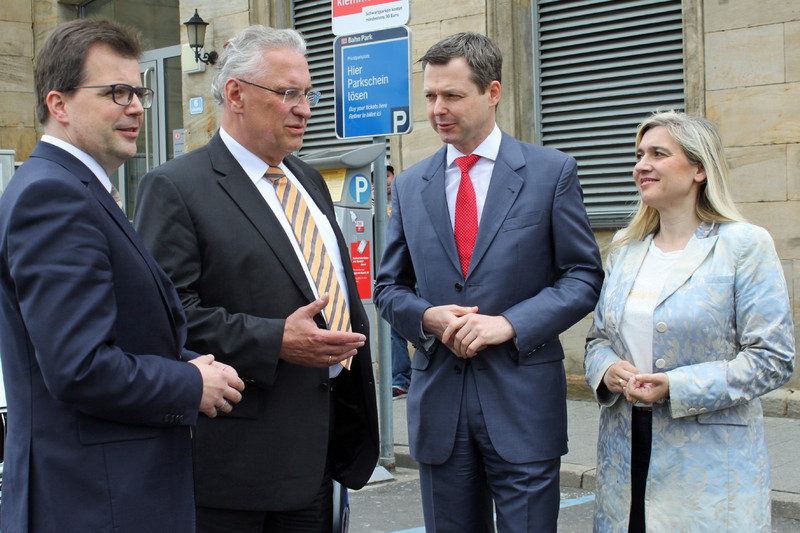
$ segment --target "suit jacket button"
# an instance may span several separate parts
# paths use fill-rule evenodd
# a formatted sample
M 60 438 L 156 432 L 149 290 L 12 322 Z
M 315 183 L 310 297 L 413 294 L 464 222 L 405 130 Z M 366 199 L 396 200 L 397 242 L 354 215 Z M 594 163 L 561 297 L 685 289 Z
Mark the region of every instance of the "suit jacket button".
M 666 363 L 665 359 L 661 358 L 660 358 L 655 361 L 655 366 L 657 369 L 661 369 L 665 368 L 666 364 Z
M 656 325 L 656 330 L 661 333 L 667 332 L 668 328 L 668 327 L 666 323 L 664 322 L 658 322 Z
M 463 286 L 462 284 L 457 282 L 458 283 L 455 283 L 454 287 L 457 292 L 461 292 L 463 290 Z
M 688 409 L 688 414 L 691 415 L 696 415 L 697 413 L 697 409 L 693 407 Z
M 323 382 L 319 384 L 319 389 L 324 392 L 328 390 L 329 389 L 329 385 L 327 383 Z
M 461 374 L 462 372 L 462 370 L 460 366 L 458 365 L 457 364 L 454 368 L 455 373 L 457 374 Z

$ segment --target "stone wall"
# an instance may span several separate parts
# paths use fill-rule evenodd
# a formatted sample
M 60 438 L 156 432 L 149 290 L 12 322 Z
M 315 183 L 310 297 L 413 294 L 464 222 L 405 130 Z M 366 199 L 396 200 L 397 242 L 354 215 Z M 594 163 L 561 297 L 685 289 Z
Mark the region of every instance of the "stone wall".
M 707 0 L 703 2 L 704 18 L 706 116 L 719 127 L 727 150 L 735 198 L 744 215 L 752 222 L 766 228 L 772 235 L 786 275 L 796 325 L 800 317 L 800 192 L 800 53 L 800 3 L 794 0 L 759 0 L 730 2 L 726 0 Z M 789 385 L 800 387 L 800 373 L 796 373 Z M 796 338 L 800 331 L 795 327 Z
M 3 0 L 0 4 L 0 35 L 4 35 L 0 43 L 0 108 L 0 148 L 16 150 L 16 160 L 23 160 L 27 158 L 36 142 L 33 83 L 34 35 L 32 31 L 32 19 L 33 13 L 32 0 Z

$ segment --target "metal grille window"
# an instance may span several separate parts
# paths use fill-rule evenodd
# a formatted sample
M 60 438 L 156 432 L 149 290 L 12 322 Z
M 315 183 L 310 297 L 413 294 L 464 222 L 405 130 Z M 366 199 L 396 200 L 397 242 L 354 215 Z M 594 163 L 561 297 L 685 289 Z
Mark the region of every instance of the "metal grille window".
M 563 151 L 576 158 L 587 211 L 594 228 L 611 228 L 623 226 L 635 206 L 637 194 L 632 178 L 636 126 L 653 111 L 670 109 L 684 110 L 682 15 L 681 0 L 537 0 L 534 15 L 534 42 L 536 63 L 537 142 Z
M 342 140 L 336 138 L 335 130 L 334 87 L 333 43 L 334 37 L 332 30 L 332 4 L 330 0 L 295 0 L 293 3 L 292 18 L 293 27 L 304 36 L 307 43 L 307 54 L 313 87 L 322 93 L 319 103 L 313 110 L 304 138 L 303 147 L 299 152 L 301 156 L 317 151 L 335 148 L 364 146 L 373 143 L 371 138 L 348 139 Z

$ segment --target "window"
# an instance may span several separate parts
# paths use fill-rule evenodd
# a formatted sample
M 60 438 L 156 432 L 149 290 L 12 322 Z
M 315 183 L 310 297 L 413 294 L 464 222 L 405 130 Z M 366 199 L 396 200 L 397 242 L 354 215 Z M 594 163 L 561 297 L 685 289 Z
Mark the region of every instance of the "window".
M 636 126 L 653 111 L 670 109 L 684 110 L 682 15 L 681 0 L 538 0 L 534 14 L 534 40 L 536 68 L 535 88 L 537 108 L 536 131 L 537 142 L 563 151 L 576 158 L 587 211 L 595 229 L 622 227 L 636 205 L 637 193 L 632 177 Z

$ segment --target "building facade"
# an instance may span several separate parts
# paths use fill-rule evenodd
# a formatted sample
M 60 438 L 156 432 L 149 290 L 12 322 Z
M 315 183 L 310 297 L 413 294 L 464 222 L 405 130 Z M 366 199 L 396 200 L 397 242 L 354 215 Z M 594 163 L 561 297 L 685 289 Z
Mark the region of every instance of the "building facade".
M 635 126 L 653 110 L 674 108 L 705 116 L 719 127 L 727 150 L 736 201 L 746 218 L 770 231 L 785 269 L 796 325 L 800 319 L 800 154 L 800 4 L 795 0 L 538 0 L 523 2 L 504 0 L 465 0 L 458 2 L 410 1 L 413 132 L 388 139 L 388 159 L 399 171 L 429 156 L 441 143 L 426 119 L 420 64 L 414 62 L 428 47 L 446 35 L 466 30 L 484 33 L 496 40 L 504 52 L 503 94 L 497 117 L 500 127 L 521 140 L 557 147 L 577 158 L 587 206 L 601 248 L 605 251 L 614 229 L 624 224 L 636 192 L 631 177 Z M 156 88 L 160 98 L 147 119 L 140 154 L 114 177 L 123 192 L 131 215 L 138 177 L 154 165 L 206 143 L 218 126 L 218 112 L 209 91 L 213 68 L 197 69 L 182 23 L 197 11 L 208 24 L 204 51 L 219 50 L 238 30 L 253 23 L 296 28 L 309 40 L 309 62 L 316 88 L 323 92 L 300 155 L 342 144 L 361 144 L 372 140 L 337 141 L 333 135 L 332 37 L 330 26 L 330 0 L 2 0 L 0 10 L 0 149 L 15 150 L 17 163 L 26 160 L 42 131 L 34 117 L 33 60 L 46 35 L 61 21 L 100 13 L 141 29 L 148 49 L 141 63 L 144 82 Z M 567 371 L 575 384 L 582 383 L 583 345 L 589 317 L 564 334 Z M 786 388 L 800 390 L 800 371 Z

